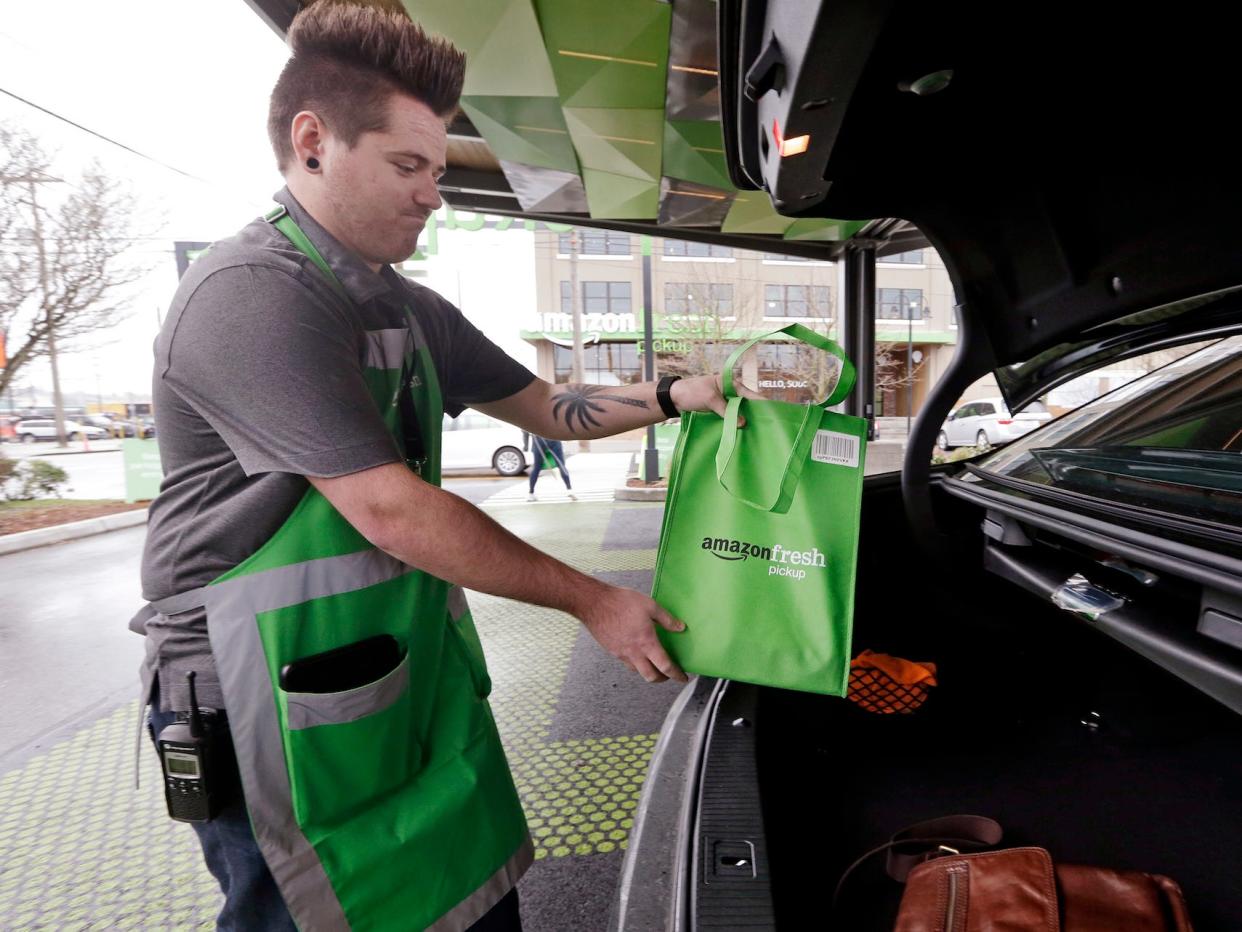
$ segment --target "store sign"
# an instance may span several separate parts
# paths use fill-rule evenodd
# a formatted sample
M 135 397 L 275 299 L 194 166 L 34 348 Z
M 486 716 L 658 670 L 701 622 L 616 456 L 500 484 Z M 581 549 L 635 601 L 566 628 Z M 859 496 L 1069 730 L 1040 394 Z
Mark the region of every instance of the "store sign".
M 473 213 L 466 217 L 460 216 L 451 206 L 445 205 L 442 216 L 438 212 L 430 215 L 424 228 L 417 251 L 406 261 L 420 261 L 438 253 L 438 234 L 440 230 L 478 231 L 488 229 L 503 231 L 513 229 L 529 231 L 546 230 L 555 233 L 564 233 L 572 229 L 572 225 L 546 221 L 526 220 L 520 221 L 512 217 L 502 217 L 480 213 Z
M 653 351 L 658 354 L 688 354 L 693 350 L 690 341 L 678 339 L 663 339 L 657 338 L 652 341 Z M 641 357 L 645 352 L 645 340 L 638 340 L 636 344 L 637 352 Z
M 145 500 L 152 500 L 158 495 L 163 475 L 157 439 L 123 439 L 121 443 L 125 475 L 126 503 Z
M 638 327 L 636 316 L 631 313 L 622 314 L 604 313 L 587 313 L 582 315 L 581 327 L 583 332 L 598 332 L 604 334 L 635 331 Z M 571 314 L 559 313 L 544 313 L 539 316 L 542 330 L 546 333 L 573 332 L 573 318 Z

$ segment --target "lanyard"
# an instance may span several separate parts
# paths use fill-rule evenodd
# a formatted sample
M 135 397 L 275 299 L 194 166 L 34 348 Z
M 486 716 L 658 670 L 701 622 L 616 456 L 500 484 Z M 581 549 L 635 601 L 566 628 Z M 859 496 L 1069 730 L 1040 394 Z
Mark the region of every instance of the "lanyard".
M 427 452 L 412 393 L 420 353 L 416 344 L 411 363 L 403 365 L 396 400 L 399 406 L 401 426 L 401 435 L 406 463 L 415 471 L 420 473 L 427 460 Z M 263 218 L 271 223 L 311 260 L 338 294 L 349 303 L 353 304 L 340 281 L 317 249 L 289 214 L 285 207 L 277 206 Z M 408 307 L 404 308 L 407 319 L 407 326 L 412 337 L 417 332 L 412 320 L 408 320 L 412 315 Z

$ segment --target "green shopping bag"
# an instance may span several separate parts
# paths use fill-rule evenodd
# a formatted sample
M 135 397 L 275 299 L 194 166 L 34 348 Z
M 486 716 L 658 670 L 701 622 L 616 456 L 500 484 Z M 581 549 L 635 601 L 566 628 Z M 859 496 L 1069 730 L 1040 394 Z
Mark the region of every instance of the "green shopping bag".
M 727 415 L 697 412 L 684 415 L 672 466 L 652 596 L 688 627 L 679 633 L 656 629 L 669 654 L 688 672 L 831 695 L 845 695 L 848 679 L 866 429 L 866 420 L 825 410 L 846 398 L 855 381 L 855 369 L 837 344 L 800 324 L 793 324 L 747 342 L 731 355 L 722 373 Z M 742 354 L 760 340 L 783 334 L 835 355 L 841 362 L 840 376 L 829 399 L 810 405 L 739 398 L 731 374 Z
M 545 448 L 542 460 L 541 467 L 543 469 L 555 469 L 557 466 L 557 461 L 550 448 Z

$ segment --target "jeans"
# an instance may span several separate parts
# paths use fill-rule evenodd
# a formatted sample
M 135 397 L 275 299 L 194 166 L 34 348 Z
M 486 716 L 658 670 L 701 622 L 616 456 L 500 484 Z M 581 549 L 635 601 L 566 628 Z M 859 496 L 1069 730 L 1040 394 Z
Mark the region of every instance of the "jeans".
M 223 932 L 296 932 L 296 927 L 254 838 L 244 802 L 239 798 L 224 808 L 216 818 L 208 822 L 191 824 L 198 837 L 208 869 L 218 882 L 226 902 L 217 917 L 217 929 Z M 469 928 L 469 932 L 522 932 L 516 887 Z M 163 712 L 153 705 L 148 711 L 148 728 L 153 741 L 162 729 L 175 720 L 175 712 Z
M 558 470 L 567 490 L 572 489 L 570 478 L 566 467 L 562 441 L 539 438 L 533 443 L 532 453 L 533 465 L 529 474 L 529 491 L 533 493 L 539 476 L 543 468 L 543 459 L 545 450 L 551 452 L 555 461 Z

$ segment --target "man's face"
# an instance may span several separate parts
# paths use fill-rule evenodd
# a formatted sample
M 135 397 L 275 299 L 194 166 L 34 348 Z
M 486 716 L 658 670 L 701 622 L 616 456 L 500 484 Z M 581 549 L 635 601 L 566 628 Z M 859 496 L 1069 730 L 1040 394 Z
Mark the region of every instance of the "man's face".
M 404 94 L 394 93 L 389 96 L 388 126 L 384 131 L 364 133 L 352 149 L 329 134 L 325 139 L 323 167 L 325 194 L 332 211 L 334 231 L 367 262 L 376 265 L 403 261 L 413 253 L 429 215 L 442 205 L 436 184 L 446 167 L 446 131 L 444 123 L 426 105 Z

